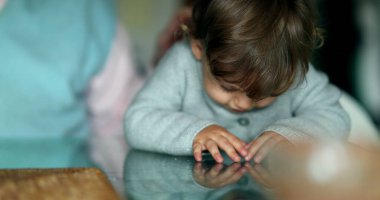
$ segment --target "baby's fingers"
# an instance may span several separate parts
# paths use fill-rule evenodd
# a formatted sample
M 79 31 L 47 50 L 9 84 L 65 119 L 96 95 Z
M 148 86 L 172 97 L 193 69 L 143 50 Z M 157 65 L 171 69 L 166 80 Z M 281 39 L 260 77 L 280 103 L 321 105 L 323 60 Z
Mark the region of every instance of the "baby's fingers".
M 231 134 L 228 134 L 224 136 L 229 142 L 233 147 L 235 152 L 237 151 L 242 157 L 246 156 L 248 152 L 247 151 L 245 147 L 246 146 L 245 142 L 244 142 L 237 137 Z M 239 160 L 240 162 L 240 158 L 239 156 Z M 233 161 L 237 162 L 236 160 Z
M 236 162 L 240 162 L 240 157 L 233 145 L 225 138 L 222 138 L 218 140 L 218 146 L 225 151 L 225 152 L 229 157 L 232 161 Z
M 248 154 L 245 159 L 248 161 L 255 157 L 255 162 L 259 163 L 260 162 L 262 158 L 260 158 L 266 155 L 266 149 L 268 148 L 264 148 L 264 150 L 262 150 L 263 147 L 268 146 L 271 148 L 278 142 L 281 140 L 285 139 L 284 138 L 278 134 L 274 132 L 264 132 L 264 133 L 250 143 L 246 148 L 248 148 Z M 261 156 L 259 156 L 259 158 L 257 158 L 258 154 L 261 154 Z M 263 151 L 260 153 L 258 152 Z M 275 141 L 270 141 L 273 140 Z
M 202 145 L 199 143 L 194 143 L 193 146 L 193 154 L 196 161 L 198 162 L 202 161 Z
M 274 147 L 275 146 L 276 146 L 278 142 L 281 142 L 278 140 L 272 139 L 268 139 L 265 144 L 259 149 L 254 159 L 255 163 L 260 163 Z
M 216 142 L 212 140 L 207 140 L 209 141 L 206 141 L 205 145 L 208 150 L 212 156 L 215 160 L 215 161 L 219 163 L 223 163 L 223 158 L 219 150 L 218 146 Z
M 248 161 L 252 159 L 257 153 L 260 149 L 265 143 L 265 142 L 271 138 L 267 137 L 261 136 L 254 140 L 247 146 L 248 152 L 247 156 L 245 158 L 246 161 Z

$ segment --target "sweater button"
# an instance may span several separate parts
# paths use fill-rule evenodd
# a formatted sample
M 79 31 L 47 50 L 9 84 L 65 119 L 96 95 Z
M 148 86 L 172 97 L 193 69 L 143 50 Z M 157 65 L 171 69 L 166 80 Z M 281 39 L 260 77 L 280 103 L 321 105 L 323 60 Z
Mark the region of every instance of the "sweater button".
M 243 126 L 248 126 L 250 122 L 248 118 L 244 117 L 243 117 L 241 118 L 240 118 L 237 120 L 240 125 Z

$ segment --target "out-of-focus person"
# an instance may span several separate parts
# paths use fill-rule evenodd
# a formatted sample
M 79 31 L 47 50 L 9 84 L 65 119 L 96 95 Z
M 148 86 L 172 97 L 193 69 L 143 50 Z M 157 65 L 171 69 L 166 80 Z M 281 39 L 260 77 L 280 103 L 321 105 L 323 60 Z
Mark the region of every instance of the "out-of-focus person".
M 126 147 L 122 134 L 122 120 L 124 111 L 135 93 L 142 84 L 143 80 L 135 68 L 130 49 L 130 42 L 123 28 L 118 22 L 115 0 L 83 0 L 79 1 L 71 0 L 64 1 L 56 0 L 43 1 L 37 0 L 27 0 L 7 1 L 1 0 L 0 16 L 0 140 L 22 141 L 75 140 L 80 142 L 75 146 L 65 146 L 66 154 L 58 156 L 50 153 L 55 152 L 48 148 L 44 150 L 35 163 L 31 162 L 25 163 L 25 167 L 44 166 L 58 166 L 63 167 L 72 165 L 73 158 L 91 136 L 97 136 L 112 139 L 121 147 L 114 154 L 122 153 Z M 0 167 L 22 166 L 23 158 L 28 156 L 35 149 L 26 147 L 19 154 L 9 149 L 2 149 L 0 153 L 9 155 L 16 162 L 3 160 Z

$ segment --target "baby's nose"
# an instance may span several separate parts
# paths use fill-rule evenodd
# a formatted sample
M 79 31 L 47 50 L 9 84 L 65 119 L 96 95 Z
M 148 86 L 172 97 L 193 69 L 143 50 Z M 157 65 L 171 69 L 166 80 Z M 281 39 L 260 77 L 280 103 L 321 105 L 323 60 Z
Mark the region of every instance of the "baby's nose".
M 254 101 L 244 94 L 242 94 L 235 97 L 235 101 L 236 107 L 237 105 L 240 109 L 249 110 L 247 109 L 252 109 L 254 106 Z

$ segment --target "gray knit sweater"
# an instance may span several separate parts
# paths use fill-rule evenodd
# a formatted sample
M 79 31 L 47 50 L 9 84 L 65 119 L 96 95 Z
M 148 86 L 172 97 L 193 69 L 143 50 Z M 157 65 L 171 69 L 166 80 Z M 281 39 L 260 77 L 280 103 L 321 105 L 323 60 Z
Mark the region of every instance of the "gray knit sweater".
M 292 142 L 307 142 L 312 138 L 345 139 L 349 131 L 349 117 L 339 104 L 340 92 L 337 88 L 328 83 L 327 77 L 310 66 L 305 81 L 293 87 L 277 98 L 275 102 L 267 107 L 240 114 L 230 112 L 211 100 L 203 89 L 201 64 L 193 56 L 189 44 L 185 42 L 176 44 L 161 61 L 155 72 L 136 97 L 126 113 L 125 120 L 125 128 L 126 138 L 131 147 L 138 149 L 177 155 L 192 155 L 192 140 L 202 129 L 212 124 L 221 125 L 244 141 L 249 142 L 265 131 L 273 131 L 280 134 Z

